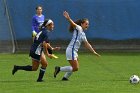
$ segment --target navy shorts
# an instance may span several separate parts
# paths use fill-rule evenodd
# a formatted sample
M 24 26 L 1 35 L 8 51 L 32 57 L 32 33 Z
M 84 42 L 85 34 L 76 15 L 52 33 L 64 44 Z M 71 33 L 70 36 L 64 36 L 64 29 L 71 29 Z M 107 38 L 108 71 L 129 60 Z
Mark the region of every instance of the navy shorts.
M 40 59 L 41 55 L 38 55 L 36 54 L 32 51 L 31 50 L 29 56 L 32 57 L 33 60 L 40 61 Z

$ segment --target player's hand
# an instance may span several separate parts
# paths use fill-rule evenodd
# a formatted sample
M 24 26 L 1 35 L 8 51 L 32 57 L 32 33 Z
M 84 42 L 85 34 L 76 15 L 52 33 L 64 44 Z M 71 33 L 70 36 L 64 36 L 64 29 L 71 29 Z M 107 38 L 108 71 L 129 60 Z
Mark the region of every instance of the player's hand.
M 53 58 L 52 54 L 48 54 L 48 56 L 51 60 Z
M 53 50 L 60 50 L 62 48 L 60 47 L 57 47 L 53 48 Z
M 94 52 L 95 55 L 99 57 L 102 55 L 97 54 L 99 53 Z
M 48 56 L 51 60 L 52 58 L 56 59 L 59 57 L 53 54 L 49 54 Z
M 33 38 L 34 37 L 38 34 L 34 31 L 32 33 Z
M 69 12 L 64 11 L 63 14 L 66 19 L 70 19 L 70 17 L 68 13 Z

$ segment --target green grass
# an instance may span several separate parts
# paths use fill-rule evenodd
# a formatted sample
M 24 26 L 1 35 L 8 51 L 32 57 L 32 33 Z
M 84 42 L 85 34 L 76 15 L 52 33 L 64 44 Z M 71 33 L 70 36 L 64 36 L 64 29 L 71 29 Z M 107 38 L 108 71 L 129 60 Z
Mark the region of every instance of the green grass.
M 101 57 L 99 58 L 87 53 L 83 54 L 79 53 L 79 58 L 80 68 L 78 72 L 76 72 L 71 76 L 70 81 L 63 82 L 61 79 L 64 74 L 62 71 L 55 80 L 53 77 L 54 66 L 58 65 L 60 66 L 69 65 L 69 64 L 65 59 L 65 54 L 56 54 L 61 58 L 57 59 L 49 59 L 47 58 L 49 62 L 49 65 L 46 71 L 46 73 L 44 77 L 45 82 L 41 83 L 37 83 L 36 80 L 38 76 L 38 71 L 34 72 L 18 71 L 15 75 L 11 75 L 11 71 L 12 69 L 14 64 L 19 65 L 27 65 L 32 63 L 28 57 L 28 54 L 0 54 L 0 93 L 19 93 L 17 92 L 24 93 L 140 93 L 140 84 L 138 84 L 134 85 L 129 83 L 129 77 L 134 74 L 139 75 L 140 77 L 140 53 L 103 53 Z

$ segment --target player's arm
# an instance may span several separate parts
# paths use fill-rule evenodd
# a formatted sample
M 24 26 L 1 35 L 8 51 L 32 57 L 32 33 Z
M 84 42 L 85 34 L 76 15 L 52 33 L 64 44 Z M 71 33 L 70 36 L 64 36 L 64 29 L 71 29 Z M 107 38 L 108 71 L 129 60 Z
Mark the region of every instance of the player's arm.
M 60 50 L 60 47 L 57 47 L 53 48 L 50 44 L 49 42 L 48 44 L 48 48 L 52 50 Z
M 46 43 L 44 40 L 43 43 L 43 47 L 45 50 L 45 54 L 50 58 L 52 58 L 52 55 L 48 53 L 49 43 Z
M 76 27 L 76 23 L 74 23 L 74 22 L 70 17 L 68 12 L 64 11 L 63 14 L 64 16 L 74 28 Z
M 96 56 L 100 56 L 94 49 L 90 44 L 88 41 L 84 41 L 84 43 L 85 47 L 95 54 Z
M 32 37 L 35 37 L 37 34 L 35 30 L 36 25 L 36 21 L 34 20 L 36 20 L 34 16 L 32 19 Z
M 47 34 L 48 33 L 44 33 L 45 36 L 44 41 L 45 42 L 47 43 L 47 48 L 51 50 L 60 50 L 60 47 L 56 47 L 54 48 L 50 45 L 49 40 Z

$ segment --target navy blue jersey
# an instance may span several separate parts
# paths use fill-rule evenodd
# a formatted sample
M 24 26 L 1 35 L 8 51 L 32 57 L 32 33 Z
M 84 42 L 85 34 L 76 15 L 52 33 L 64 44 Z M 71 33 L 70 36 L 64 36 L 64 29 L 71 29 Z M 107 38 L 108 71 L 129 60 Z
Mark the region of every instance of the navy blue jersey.
M 43 49 L 43 42 L 46 41 L 44 42 L 49 43 L 48 34 L 48 33 L 45 28 L 37 34 L 31 47 L 31 50 L 29 51 L 31 51 L 37 55 L 41 55 L 41 53 Z

